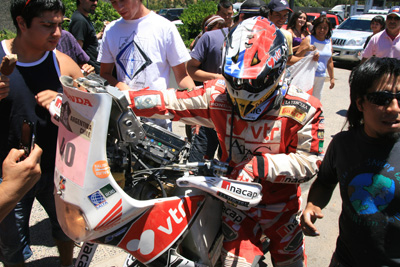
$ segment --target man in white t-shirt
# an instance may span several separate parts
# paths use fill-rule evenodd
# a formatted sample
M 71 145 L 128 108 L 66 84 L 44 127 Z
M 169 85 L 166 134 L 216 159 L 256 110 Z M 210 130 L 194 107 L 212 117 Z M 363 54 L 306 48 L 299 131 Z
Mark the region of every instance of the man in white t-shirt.
M 196 86 L 191 78 L 187 73 L 185 66 L 185 62 L 191 59 L 191 58 L 174 24 L 146 8 L 140 0 L 112 0 L 111 3 L 116 11 L 121 15 L 121 18 L 112 22 L 106 27 L 99 53 L 98 60 L 101 64 L 100 75 L 108 81 L 113 86 L 115 86 L 122 90 L 134 89 L 138 90 L 147 87 L 153 90 L 166 90 L 169 83 L 170 71 L 172 67 L 179 88 L 192 88 Z M 170 124 L 160 120 L 154 122 L 166 128 L 170 128 Z M 113 75 L 114 68 L 116 68 L 116 79 Z

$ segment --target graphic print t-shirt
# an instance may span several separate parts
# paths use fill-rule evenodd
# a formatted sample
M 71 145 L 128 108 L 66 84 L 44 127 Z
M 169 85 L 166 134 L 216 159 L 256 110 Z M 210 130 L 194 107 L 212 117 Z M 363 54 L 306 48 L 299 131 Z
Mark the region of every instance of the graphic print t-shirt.
M 99 54 L 98 60 L 103 63 L 115 63 L 117 71 L 117 79 L 127 84 L 133 89 L 141 89 L 149 86 L 151 90 L 165 90 L 169 83 L 170 68 L 178 65 L 187 61 L 191 58 L 174 24 L 151 11 L 149 14 L 142 18 L 134 20 L 125 20 L 121 18 L 109 24 L 105 31 Z
M 340 133 L 334 137 L 327 151 L 317 179 L 326 184 L 334 184 L 339 182 L 341 195 L 343 203 L 339 223 L 340 232 L 337 242 L 336 253 L 340 262 L 346 266 L 400 266 L 400 156 L 400 141 L 379 140 L 368 137 L 363 130 L 353 130 Z

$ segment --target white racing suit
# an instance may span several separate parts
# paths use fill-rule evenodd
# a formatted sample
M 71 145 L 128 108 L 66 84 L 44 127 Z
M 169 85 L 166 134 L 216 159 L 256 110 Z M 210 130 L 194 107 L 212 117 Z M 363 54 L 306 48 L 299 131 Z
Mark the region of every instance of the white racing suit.
M 215 128 L 222 148 L 221 161 L 226 161 L 231 154 L 230 165 L 234 167 L 252 160 L 252 166 L 246 165 L 246 169 L 254 172 L 253 178 L 263 185 L 263 197 L 260 205 L 245 212 L 237 210 L 227 205 L 223 213 L 223 228 L 226 239 L 222 257 L 226 266 L 250 266 L 254 259 L 263 254 L 260 238 L 264 233 L 270 240 L 269 250 L 276 266 L 300 266 L 305 259 L 303 237 L 299 223 L 301 190 L 299 184 L 307 181 L 314 177 L 320 164 L 324 137 L 323 116 L 320 101 L 294 87 L 288 88 L 287 84 L 281 84 L 278 90 L 287 91 L 286 95 L 282 96 L 276 106 L 268 111 L 258 108 L 250 115 L 258 118 L 253 121 L 242 120 L 234 111 L 225 89 L 225 83 L 222 79 L 205 82 L 204 86 L 191 91 L 178 91 L 171 89 L 164 92 L 150 90 L 126 91 L 131 107 L 137 115 L 154 118 L 166 118 L 188 124 L 198 124 Z

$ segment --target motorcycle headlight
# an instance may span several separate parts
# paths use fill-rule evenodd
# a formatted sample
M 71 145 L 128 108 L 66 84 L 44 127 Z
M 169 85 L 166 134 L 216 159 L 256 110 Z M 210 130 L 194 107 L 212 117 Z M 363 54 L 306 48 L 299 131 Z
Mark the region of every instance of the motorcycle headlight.
M 79 242 L 86 239 L 90 234 L 89 227 L 86 219 L 82 210 L 77 206 L 66 202 L 56 195 L 55 196 L 55 201 L 57 205 L 57 213 L 62 213 L 62 216 L 58 216 L 58 221 L 66 235 L 73 240 Z
M 360 46 L 364 45 L 364 44 L 366 40 L 366 38 L 353 38 L 355 39 L 350 39 L 347 44 L 349 46 Z

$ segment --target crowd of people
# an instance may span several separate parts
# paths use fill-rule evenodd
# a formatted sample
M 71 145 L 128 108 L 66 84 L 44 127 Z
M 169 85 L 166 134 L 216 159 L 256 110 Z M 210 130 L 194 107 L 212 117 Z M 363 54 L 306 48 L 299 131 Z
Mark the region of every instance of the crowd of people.
M 125 93 L 131 108 L 144 121 L 150 121 L 170 130 L 172 120 L 192 125 L 190 161 L 216 158 L 230 165 L 229 179 L 262 184 L 263 197 L 259 205 L 247 211 L 240 211 L 244 218 L 239 222 L 221 213 L 224 237 L 221 258 L 222 266 L 254 266 L 263 255 L 263 237 L 268 236 L 270 254 L 274 266 L 307 266 L 304 235 L 319 236 L 315 221 L 322 218 L 322 209 L 327 206 L 333 191 L 338 183 L 343 203 L 339 221 L 340 232 L 330 266 L 400 266 L 400 225 L 398 204 L 400 180 L 397 160 L 400 147 L 400 10 L 391 9 L 385 21 L 379 15 L 371 21 L 372 34 L 365 47 L 362 63 L 353 70 L 350 77 L 350 105 L 347 112 L 348 130 L 335 135 L 324 155 L 323 146 L 325 125 L 321 100 L 324 83 L 328 73 L 330 90 L 335 86 L 331 39 L 332 25 L 323 13 L 309 25 L 304 11 L 293 12 L 286 0 L 245 0 L 235 15 L 231 1 L 221 0 L 217 13 L 204 18 L 201 31 L 188 52 L 175 25 L 148 8 L 139 0 L 112 0 L 111 4 L 121 17 L 107 24 L 98 34 L 88 16 L 97 8 L 97 0 L 77 0 L 77 9 L 72 16 L 68 31 L 62 30 L 65 8 L 61 0 L 11 0 L 11 15 L 17 31 L 16 38 L 1 41 L 0 58 L 11 53 L 18 56 L 17 66 L 10 76 L 0 75 L 0 154 L 2 163 L 0 185 L 0 261 L 6 266 L 22 266 L 31 255 L 29 232 L 29 219 L 34 199 L 38 200 L 50 218 L 52 234 L 59 251 L 61 266 L 73 266 L 73 242 L 62 230 L 57 220 L 54 198 L 54 162 L 56 151 L 57 127 L 50 122 L 49 105 L 62 90 L 59 78 L 63 74 L 75 78 L 94 72 Z M 309 94 L 292 84 L 286 66 L 295 64 L 311 53 L 318 64 L 313 80 L 313 92 Z M 35 145 L 30 155 L 22 161 L 23 151 L 18 150 L 23 119 L 35 123 Z M 301 210 L 301 184 L 314 179 L 305 210 Z M 180 90 L 168 90 L 171 69 L 174 75 Z M 282 28 L 289 18 L 287 30 Z M 154 100 L 149 104 L 145 100 L 150 97 Z

